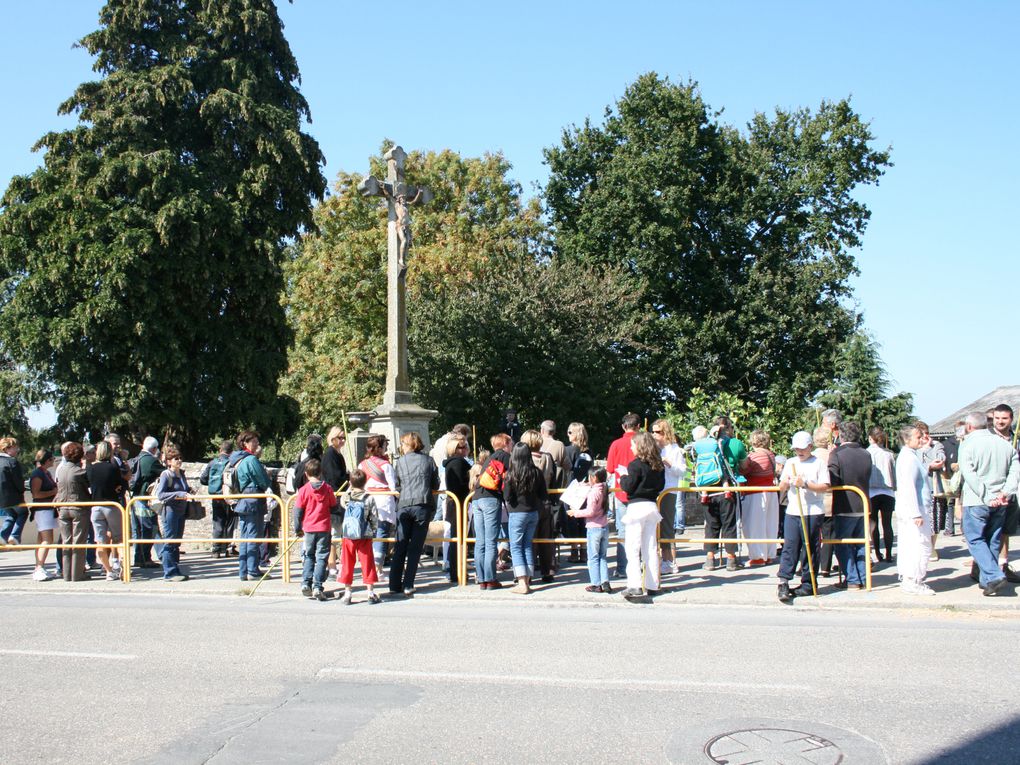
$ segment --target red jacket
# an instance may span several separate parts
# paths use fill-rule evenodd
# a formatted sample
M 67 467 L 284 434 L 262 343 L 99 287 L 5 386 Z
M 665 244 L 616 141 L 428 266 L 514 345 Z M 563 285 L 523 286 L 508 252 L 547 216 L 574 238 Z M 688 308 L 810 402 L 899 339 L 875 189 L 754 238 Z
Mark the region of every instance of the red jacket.
M 620 468 L 625 468 L 635 458 L 631 449 L 631 443 L 637 432 L 625 432 L 623 436 L 614 441 L 611 445 L 607 457 L 607 473 L 616 476 L 615 486 L 619 487 L 620 474 L 616 471 Z M 629 497 L 620 489 L 616 494 L 617 499 L 621 502 L 627 503 Z
M 331 531 L 331 508 L 336 506 L 337 500 L 330 485 L 323 481 L 319 482 L 317 487 L 313 486 L 313 482 L 309 481 L 302 486 L 298 492 L 294 507 L 303 511 L 302 530 L 306 533 Z

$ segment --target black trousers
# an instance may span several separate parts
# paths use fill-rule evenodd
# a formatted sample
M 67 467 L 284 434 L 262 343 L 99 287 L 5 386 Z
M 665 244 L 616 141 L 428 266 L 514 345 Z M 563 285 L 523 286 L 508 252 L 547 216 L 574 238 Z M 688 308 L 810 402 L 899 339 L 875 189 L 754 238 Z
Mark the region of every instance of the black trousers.
M 876 495 L 870 499 L 871 505 L 871 510 L 869 528 L 873 550 L 878 557 L 882 558 L 879 534 L 880 527 L 885 549 L 885 558 L 891 560 L 894 537 L 893 532 L 892 516 L 895 508 L 895 498 L 887 495 Z
M 822 561 L 821 566 L 821 570 L 828 572 L 832 570 L 832 565 L 835 549 L 834 545 L 827 544 L 823 544 L 821 552 Z M 834 516 L 828 515 L 823 517 L 821 524 L 821 537 L 829 539 L 834 538 L 835 534 Z M 802 556 L 802 563 L 804 559 Z
M 212 503 L 212 534 L 213 538 L 231 540 L 234 536 L 237 525 L 237 515 L 229 507 L 226 501 L 214 499 Z M 225 553 L 229 547 L 228 543 L 213 544 L 213 552 Z
M 736 497 L 727 498 L 723 492 L 709 493 L 709 502 L 705 507 L 705 539 L 712 539 L 727 538 L 736 539 Z M 725 543 L 726 554 L 735 555 L 739 546 L 734 543 Z M 719 543 L 705 543 L 704 550 L 709 553 L 714 553 L 718 551 Z
M 398 511 L 396 526 L 396 541 L 393 551 L 390 569 L 389 588 L 391 592 L 399 592 L 412 588 L 428 531 L 429 522 L 431 514 L 428 505 L 407 506 Z

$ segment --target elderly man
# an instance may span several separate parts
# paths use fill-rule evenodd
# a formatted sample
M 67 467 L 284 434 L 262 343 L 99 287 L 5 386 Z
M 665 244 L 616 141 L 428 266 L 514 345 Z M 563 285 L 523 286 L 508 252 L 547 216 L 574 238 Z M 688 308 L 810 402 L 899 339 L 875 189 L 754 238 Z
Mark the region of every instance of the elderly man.
M 132 496 L 147 496 L 165 468 L 159 459 L 159 441 L 150 435 L 144 439 L 141 451 L 136 459 L 130 485 Z M 132 533 L 133 538 L 142 540 L 158 538 L 157 518 L 146 500 L 134 502 L 131 513 Z M 160 566 L 152 558 L 154 544 L 135 544 L 134 549 L 134 565 L 143 568 L 154 568 Z
M 838 409 L 827 409 L 821 413 L 821 426 L 828 428 L 831 432 L 833 446 L 837 446 L 841 441 L 841 428 L 843 421 L 843 415 Z
M 1020 577 L 1008 566 L 1009 547 L 1009 539 L 1011 535 L 1017 535 L 1020 524 L 1020 508 L 1014 495 L 1005 508 L 1002 535 L 1002 551 L 1000 558 L 1003 572 L 1010 583 L 1020 583 Z M 991 412 L 991 421 L 990 432 L 1007 442 L 1015 449 L 1013 422 L 1014 414 L 1012 408 L 1008 405 L 1003 403 L 996 406 Z
M 959 465 L 962 478 L 963 532 L 972 556 L 979 570 L 979 583 L 985 596 L 995 596 L 1008 582 L 997 561 L 1002 543 L 1003 524 L 1010 499 L 1016 495 L 1020 476 L 1017 454 L 1011 444 L 988 430 L 985 415 L 980 412 L 970 412 L 965 419 L 967 435 L 959 449 Z
M 831 486 L 853 486 L 859 489 L 866 498 L 868 494 L 872 467 L 872 457 L 861 443 L 861 429 L 855 422 L 842 423 L 841 442 L 828 456 L 828 466 Z M 864 501 L 859 494 L 849 491 L 834 492 L 832 501 L 834 533 L 839 539 L 864 537 Z M 837 589 L 865 589 L 865 565 L 863 544 L 841 544 L 836 546 L 835 555 L 839 561 L 842 577 L 836 585 Z

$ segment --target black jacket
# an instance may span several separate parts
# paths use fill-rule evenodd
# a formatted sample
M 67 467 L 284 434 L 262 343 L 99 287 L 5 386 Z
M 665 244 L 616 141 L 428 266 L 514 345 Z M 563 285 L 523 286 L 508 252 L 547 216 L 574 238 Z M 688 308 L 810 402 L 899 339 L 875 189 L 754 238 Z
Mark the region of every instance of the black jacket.
M 842 443 L 830 453 L 828 464 L 831 486 L 855 486 L 868 495 L 872 465 L 871 455 L 858 442 Z M 832 509 L 833 515 L 860 514 L 864 512 L 863 501 L 859 495 L 851 491 L 836 491 L 832 493 L 833 499 Z
M 331 446 L 327 446 L 321 460 L 322 468 L 322 478 L 335 492 L 340 490 L 340 487 L 349 481 L 349 473 L 343 455 Z
M 24 502 L 25 484 L 22 469 L 17 459 L 5 453 L 0 453 L 0 502 L 0 506 L 8 509 Z
M 630 502 L 641 500 L 655 501 L 664 489 L 665 483 L 665 470 L 654 471 L 650 465 L 635 457 L 627 466 L 627 474 L 621 480 L 621 487 L 626 494 Z

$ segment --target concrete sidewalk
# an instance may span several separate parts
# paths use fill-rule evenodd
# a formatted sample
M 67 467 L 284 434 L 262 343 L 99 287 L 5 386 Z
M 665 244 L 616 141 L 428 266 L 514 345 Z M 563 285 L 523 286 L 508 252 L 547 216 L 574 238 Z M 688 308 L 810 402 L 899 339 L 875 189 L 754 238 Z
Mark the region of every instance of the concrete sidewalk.
M 928 612 L 971 612 L 1015 618 L 1020 615 L 1020 599 L 1011 585 L 995 597 L 985 597 L 969 577 L 970 559 L 962 537 L 939 537 L 937 548 L 941 559 L 930 563 L 928 582 L 937 595 L 924 597 L 905 594 L 899 587 L 894 563 L 874 566 L 872 592 L 835 590 L 836 576 L 819 579 L 818 597 L 797 598 L 793 606 L 782 605 L 776 598 L 776 564 L 730 572 L 720 569 L 709 573 L 701 568 L 703 557 L 699 546 L 683 546 L 678 554 L 679 573 L 663 575 L 661 593 L 647 602 L 659 606 L 707 605 L 720 606 L 766 606 L 778 608 L 841 609 L 921 609 Z M 0 592 L 84 592 L 194 595 L 247 596 L 256 583 L 238 581 L 236 558 L 216 560 L 208 550 L 189 549 L 180 564 L 191 580 L 183 583 L 163 582 L 161 569 L 134 569 L 130 584 L 94 579 L 86 582 L 66 583 L 61 580 L 37 583 L 31 579 L 34 558 L 32 551 L 0 551 Z M 519 596 L 508 591 L 512 578 L 508 572 L 500 575 L 505 588 L 497 591 L 481 591 L 476 584 L 460 587 L 450 585 L 439 566 L 423 556 L 416 583 L 417 598 L 453 601 L 520 602 L 560 606 L 603 606 L 638 607 L 618 595 L 625 585 L 622 579 L 611 580 L 616 594 L 594 594 L 583 591 L 588 582 L 587 568 L 580 564 L 566 564 L 567 550 L 563 545 L 560 558 L 562 567 L 553 584 L 536 583 L 532 596 Z M 292 552 L 291 584 L 283 584 L 278 566 L 272 569 L 271 577 L 257 588 L 256 596 L 300 596 L 300 562 L 296 550 Z M 358 571 L 355 580 L 355 605 L 365 602 Z M 378 591 L 387 597 L 386 570 Z M 474 582 L 473 569 L 469 560 L 469 581 Z M 333 581 L 326 589 L 334 590 L 340 587 Z

